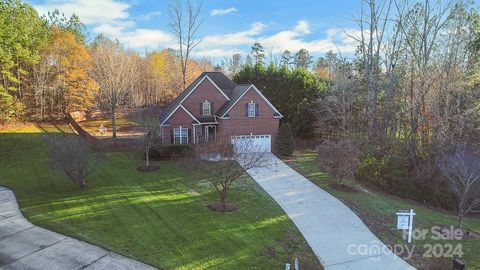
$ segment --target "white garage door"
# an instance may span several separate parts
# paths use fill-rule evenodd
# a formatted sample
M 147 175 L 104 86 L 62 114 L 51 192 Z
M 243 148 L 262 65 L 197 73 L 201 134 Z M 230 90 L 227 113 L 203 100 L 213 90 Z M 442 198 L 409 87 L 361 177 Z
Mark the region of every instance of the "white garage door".
M 231 141 L 234 146 L 235 151 L 240 153 L 245 152 L 271 152 L 271 135 L 248 135 L 232 136 Z

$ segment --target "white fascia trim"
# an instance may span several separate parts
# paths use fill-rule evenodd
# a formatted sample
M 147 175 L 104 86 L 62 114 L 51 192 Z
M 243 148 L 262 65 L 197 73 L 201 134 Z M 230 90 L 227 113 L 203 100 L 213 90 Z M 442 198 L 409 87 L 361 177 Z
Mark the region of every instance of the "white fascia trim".
M 168 125 L 164 125 L 164 124 L 178 109 L 179 108 L 181 107 L 190 117 L 196 121 L 198 122 L 196 123 L 200 123 L 190 112 L 183 107 L 184 106 L 180 104 L 176 109 L 175 107 L 175 111 L 174 109 L 171 114 L 164 120 L 160 126 L 170 126 Z
M 276 117 L 283 117 L 283 116 L 269 101 L 255 86 L 255 85 L 252 84 L 253 87 L 256 91 L 266 102 L 275 112 L 279 114 L 280 115 Z
M 164 125 L 162 124 L 165 123 L 178 108 L 178 107 L 182 106 L 182 104 L 189 95 L 206 79 L 204 78 L 207 78 L 228 101 L 231 100 L 225 94 L 208 76 L 209 75 L 205 75 L 192 89 L 179 103 L 179 104 L 176 109 L 171 112 L 160 125 Z M 197 121 L 198 123 L 198 120 Z
M 227 109 L 227 111 L 223 114 L 221 118 L 225 117 L 225 116 L 236 104 L 252 87 L 262 98 L 275 112 L 279 114 L 279 116 L 275 116 L 275 118 L 282 118 L 283 116 L 266 98 L 256 87 L 252 84 L 234 103 L 231 107 Z
M 178 106 L 180 107 L 193 119 L 199 124 L 201 123 L 182 105 Z
M 232 104 L 221 117 L 222 118 L 224 118 L 227 113 L 235 106 L 238 102 L 250 89 L 253 85 L 254 84 L 250 85 L 248 89 Z

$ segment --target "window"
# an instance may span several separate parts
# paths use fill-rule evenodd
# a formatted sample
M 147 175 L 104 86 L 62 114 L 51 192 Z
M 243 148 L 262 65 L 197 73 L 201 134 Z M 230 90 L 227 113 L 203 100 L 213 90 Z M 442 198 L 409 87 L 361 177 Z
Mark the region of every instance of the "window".
M 256 104 L 252 102 L 250 103 L 248 103 L 248 117 L 255 117 L 256 115 Z
M 202 103 L 202 115 L 211 115 L 211 103 L 208 101 L 206 101 Z
M 173 131 L 173 135 L 174 139 L 173 143 L 176 144 L 188 144 L 188 130 L 189 129 L 180 127 L 181 128 L 174 128 Z

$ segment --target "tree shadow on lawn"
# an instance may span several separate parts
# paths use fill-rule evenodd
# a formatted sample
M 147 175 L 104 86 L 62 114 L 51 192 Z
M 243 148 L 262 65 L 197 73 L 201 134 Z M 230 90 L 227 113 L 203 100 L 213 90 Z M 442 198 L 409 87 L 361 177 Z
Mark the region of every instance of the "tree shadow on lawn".
M 283 268 L 286 261 L 292 261 L 296 257 L 300 258 L 314 256 L 305 241 L 292 222 L 272 199 L 250 177 L 239 180 L 231 189 L 229 199 L 241 206 L 235 213 L 218 213 L 208 210 L 206 205 L 218 199 L 216 192 L 203 174 L 182 167 L 182 161 L 168 161 L 154 162 L 162 169 L 147 175 L 134 170 L 141 161 L 135 153 L 117 153 L 109 155 L 109 159 L 89 178 L 91 189 L 80 190 L 60 172 L 52 170 L 48 165 L 48 154 L 43 145 L 44 132 L 35 126 L 35 132 L 0 134 L 0 148 L 10 153 L 0 156 L 0 185 L 6 185 L 14 190 L 26 215 L 35 223 L 58 232 L 66 234 L 160 267 L 171 268 L 197 268 L 206 268 L 245 269 L 245 266 L 260 269 Z M 299 240 L 290 240 L 289 232 Z M 294 242 L 293 247 L 282 242 Z M 275 253 L 267 252 L 273 248 Z M 51 127 L 42 127 L 47 131 Z

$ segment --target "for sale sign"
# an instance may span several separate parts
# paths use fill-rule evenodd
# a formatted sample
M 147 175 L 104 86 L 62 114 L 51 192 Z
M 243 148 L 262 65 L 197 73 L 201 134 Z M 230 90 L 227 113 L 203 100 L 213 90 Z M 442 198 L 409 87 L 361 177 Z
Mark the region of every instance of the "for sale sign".
M 415 214 L 412 208 L 410 211 L 402 210 L 400 210 L 396 213 L 397 217 L 397 229 L 406 230 L 408 230 L 408 243 L 411 243 L 412 236 L 413 222 L 413 218 Z
M 397 229 L 408 230 L 409 228 L 409 215 L 397 215 Z

